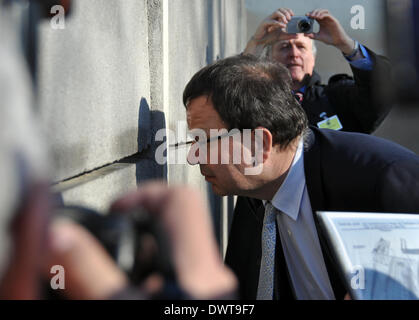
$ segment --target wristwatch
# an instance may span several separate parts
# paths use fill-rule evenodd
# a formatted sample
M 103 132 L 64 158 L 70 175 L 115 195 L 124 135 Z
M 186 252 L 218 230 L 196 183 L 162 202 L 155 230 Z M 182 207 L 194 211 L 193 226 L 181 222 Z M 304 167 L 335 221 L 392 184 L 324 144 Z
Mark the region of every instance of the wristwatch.
M 355 57 L 359 50 L 359 45 L 358 41 L 355 41 L 355 46 L 352 52 L 347 55 L 346 56 L 343 52 L 344 57 L 350 60 Z

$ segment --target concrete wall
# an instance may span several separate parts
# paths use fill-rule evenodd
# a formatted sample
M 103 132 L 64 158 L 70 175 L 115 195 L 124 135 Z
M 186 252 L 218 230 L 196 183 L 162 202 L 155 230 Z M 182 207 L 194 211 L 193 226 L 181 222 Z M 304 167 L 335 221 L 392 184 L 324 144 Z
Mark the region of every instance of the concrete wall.
M 168 7 L 168 24 L 169 28 L 168 41 L 170 56 L 167 70 L 165 70 L 165 75 L 169 81 L 168 86 L 168 108 L 166 113 L 169 119 L 168 128 L 174 132 L 178 129 L 179 121 L 186 121 L 186 114 L 182 99 L 183 89 L 194 74 L 204 66 L 214 61 L 240 52 L 242 47 L 245 43 L 245 17 L 244 6 L 241 2 L 225 0 L 204 1 L 188 0 L 170 0 Z M 186 182 L 206 191 L 206 185 L 203 185 L 198 166 L 193 167 L 175 164 L 169 166 L 169 181 L 174 183 Z
M 48 20 L 40 26 L 39 49 L 39 71 L 38 76 L 40 113 L 54 162 L 53 175 L 56 190 L 62 192 L 64 202 L 68 204 L 79 204 L 105 212 L 112 201 L 121 194 L 135 188 L 137 184 L 149 179 L 161 178 L 168 180 L 170 184 L 187 183 L 208 194 L 209 202 L 213 210 L 216 232 L 219 237 L 223 201 L 211 194 L 197 167 L 191 167 L 185 164 L 157 165 L 154 156 L 160 142 L 153 140 L 158 129 L 177 130 L 179 121 L 186 121 L 182 97 L 183 89 L 194 73 L 211 61 L 241 52 L 246 40 L 246 18 L 244 0 L 75 0 L 71 16 L 66 18 L 64 30 L 52 29 Z
M 380 54 L 386 54 L 386 37 L 385 28 L 387 24 L 391 25 L 391 21 L 386 21 L 386 1 L 378 0 L 350 0 L 346 1 L 324 0 L 307 0 L 303 1 L 285 0 L 246 0 L 246 8 L 248 20 L 247 39 L 250 39 L 261 21 L 275 10 L 281 7 L 291 8 L 296 15 L 302 15 L 316 8 L 323 8 L 327 9 L 338 19 L 345 30 L 350 36 Z M 415 108 L 401 108 L 396 105 L 383 123 L 374 134 L 396 142 L 408 148 L 419 154 L 419 128 L 417 125 L 419 118 L 419 111 Z M 348 64 L 339 51 L 332 47 L 319 42 L 316 42 L 318 52 L 316 62 L 316 71 L 321 75 L 323 82 L 327 82 L 328 78 L 332 75 L 338 73 L 345 73 L 352 74 Z M 365 11 L 365 29 L 352 29 L 350 23 L 353 16 L 350 9 L 356 5 L 360 5 L 364 7 Z
M 100 167 L 134 154 L 138 151 L 138 134 L 139 112 L 141 99 L 150 100 L 150 81 L 148 39 L 148 26 L 147 7 L 145 1 L 113 1 L 93 0 L 91 1 L 75 1 L 72 16 L 66 20 L 65 30 L 55 30 L 51 28 L 48 21 L 41 27 L 39 62 L 39 80 L 41 113 L 48 136 L 56 165 L 54 180 L 60 181 Z
M 169 121 L 167 126 L 171 131 L 176 132 L 179 125 L 178 121 L 185 121 L 186 115 L 182 100 L 183 89 L 194 73 L 206 65 L 218 59 L 230 56 L 241 52 L 246 43 L 246 15 L 244 1 L 220 0 L 207 1 L 203 0 L 170 0 L 168 4 L 168 44 L 170 56 L 166 58 L 168 66 L 165 71 L 166 86 L 168 94 L 165 98 L 167 108 L 165 113 Z M 208 194 L 209 203 L 213 216 L 216 236 L 225 253 L 229 221 L 234 206 L 232 197 L 222 199 L 212 193 L 211 187 L 203 180 L 198 166 L 193 166 L 178 164 L 168 165 L 168 178 L 170 183 L 186 183 Z M 179 156 L 180 150 L 174 156 Z

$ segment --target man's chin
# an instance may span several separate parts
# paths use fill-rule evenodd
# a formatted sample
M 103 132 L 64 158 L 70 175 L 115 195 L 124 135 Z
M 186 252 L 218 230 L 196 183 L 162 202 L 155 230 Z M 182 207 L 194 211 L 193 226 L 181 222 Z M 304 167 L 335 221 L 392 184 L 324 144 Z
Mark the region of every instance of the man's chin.
M 220 188 L 216 185 L 212 183 L 211 184 L 211 185 L 213 193 L 219 196 L 226 196 L 230 194 L 225 190 Z
M 219 196 L 225 196 L 227 195 L 225 191 L 223 190 L 221 190 L 213 185 L 212 186 L 213 193 Z
M 297 71 L 295 72 L 290 72 L 291 76 L 292 79 L 294 83 L 300 83 L 302 82 L 304 78 L 304 74 L 301 72 L 297 72 Z

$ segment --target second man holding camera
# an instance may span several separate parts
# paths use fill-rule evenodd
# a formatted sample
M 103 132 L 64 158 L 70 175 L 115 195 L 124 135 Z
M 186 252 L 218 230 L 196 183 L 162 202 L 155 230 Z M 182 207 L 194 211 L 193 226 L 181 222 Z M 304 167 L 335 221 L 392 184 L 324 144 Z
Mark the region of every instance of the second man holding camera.
M 262 55 L 264 51 L 273 60 L 284 64 L 290 72 L 293 82 L 293 89 L 296 97 L 300 102 L 308 117 L 310 124 L 318 127 L 338 130 L 371 133 L 378 127 L 390 109 L 374 97 L 375 80 L 378 75 L 384 79 L 390 72 L 390 65 L 386 58 L 378 55 L 349 37 L 337 19 L 324 9 L 317 9 L 307 13 L 306 17 L 318 22 L 320 29 L 318 33 L 287 33 L 287 25 L 295 15 L 291 9 L 281 8 L 262 21 L 255 33 L 249 41 L 244 52 L 245 54 Z M 316 55 L 315 40 L 334 46 L 341 52 L 349 63 L 353 73 L 353 77 L 343 74 L 339 74 L 331 77 L 327 85 L 321 84 L 320 76 L 314 71 Z

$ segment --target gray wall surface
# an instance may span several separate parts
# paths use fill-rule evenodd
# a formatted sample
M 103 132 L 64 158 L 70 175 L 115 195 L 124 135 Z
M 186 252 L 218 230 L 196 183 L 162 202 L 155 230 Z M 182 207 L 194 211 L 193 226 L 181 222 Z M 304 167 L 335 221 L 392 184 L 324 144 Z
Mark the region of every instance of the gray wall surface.
M 203 1 L 170 0 L 169 5 L 169 22 L 170 30 L 169 35 L 170 61 L 168 70 L 169 88 L 169 107 L 167 114 L 169 121 L 168 128 L 175 132 L 178 128 L 178 121 L 186 121 L 186 112 L 182 100 L 183 89 L 194 74 L 200 69 L 218 59 L 230 56 L 241 51 L 241 47 L 245 45 L 245 37 L 246 23 L 244 7 L 241 2 L 227 0 Z M 206 185 L 202 185 L 199 166 L 193 167 L 175 164 L 169 167 L 169 182 L 185 182 L 206 190 Z
M 65 29 L 61 30 L 51 28 L 47 20 L 41 28 L 39 60 L 39 80 L 41 113 L 48 136 L 56 165 L 55 178 L 58 181 L 69 178 L 119 160 L 138 151 L 137 139 L 138 135 L 139 111 L 141 99 L 150 100 L 150 84 L 147 4 L 143 1 L 114 1 L 93 0 L 89 1 L 75 1 L 72 14 L 66 21 Z
M 221 233 L 220 222 L 233 203 L 212 195 L 198 168 L 183 164 L 158 165 L 155 160 L 155 153 L 161 142 L 153 140 L 158 129 L 177 131 L 180 121 L 186 121 L 186 115 L 182 100 L 183 89 L 194 73 L 211 62 L 240 52 L 246 41 L 246 17 L 244 0 L 75 0 L 72 13 L 65 21 L 65 29 L 53 29 L 47 20 L 39 27 L 39 67 L 38 78 L 40 114 L 54 163 L 53 176 L 56 191 L 61 192 L 65 203 L 81 205 L 105 212 L 113 200 L 146 180 L 159 178 L 168 180 L 169 184 L 189 184 L 207 194 L 213 214 L 216 234 L 219 239 Z

